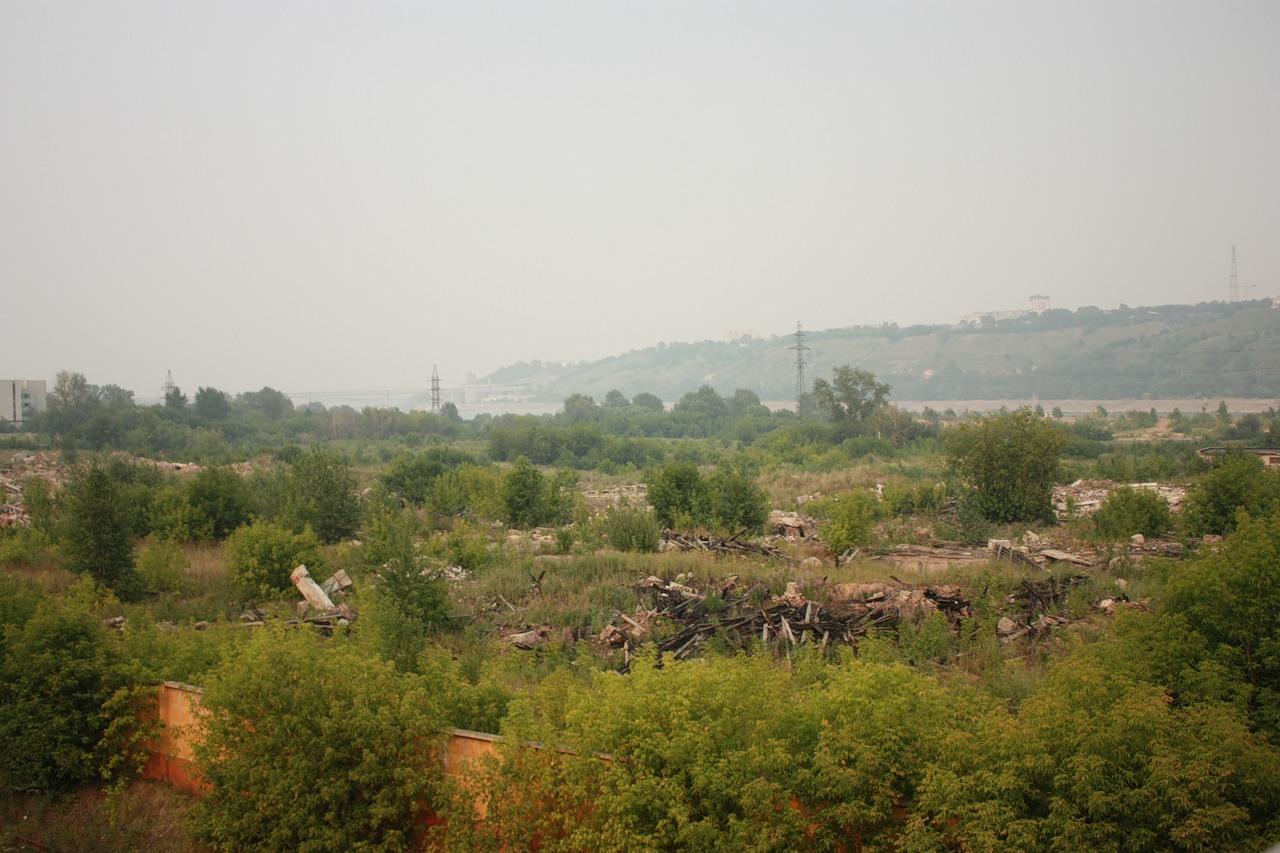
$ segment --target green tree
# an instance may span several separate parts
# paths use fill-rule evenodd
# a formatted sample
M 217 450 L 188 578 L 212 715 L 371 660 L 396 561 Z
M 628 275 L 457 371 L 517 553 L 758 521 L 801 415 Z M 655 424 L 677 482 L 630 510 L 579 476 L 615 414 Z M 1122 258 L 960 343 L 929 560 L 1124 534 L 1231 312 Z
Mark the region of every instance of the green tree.
M 945 441 L 949 469 L 971 492 L 967 497 L 981 517 L 997 523 L 1053 521 L 1052 489 L 1060 471 L 1060 455 L 1066 443 L 1066 435 L 1055 422 L 1038 417 L 1026 408 L 1012 412 L 1001 412 L 963 423 L 948 431 Z
M 83 373 L 66 371 L 60 371 L 56 374 L 54 385 L 48 394 L 46 422 L 50 431 L 55 435 L 64 436 L 91 418 L 99 402 L 99 393 L 97 388 L 89 384 Z
M 1280 474 L 1267 470 L 1260 457 L 1234 450 L 1218 458 L 1213 468 L 1202 476 L 1189 491 L 1183 503 L 1180 518 L 1181 527 L 1188 536 L 1200 536 L 1206 534 L 1226 535 L 1235 530 L 1238 512 L 1242 510 L 1253 517 L 1268 517 L 1280 508 Z
M 239 400 L 248 408 L 253 411 L 260 411 L 270 419 L 278 420 L 292 414 L 294 410 L 294 405 L 291 399 L 282 392 L 265 385 L 260 391 L 252 392 L 245 392 L 239 395 Z
M 391 664 L 368 658 L 349 642 L 337 637 L 322 643 L 309 631 L 265 629 L 215 671 L 204 686 L 205 737 L 197 747 L 197 762 L 212 789 L 194 808 L 195 825 L 202 836 L 220 849 L 276 851 L 397 851 L 411 848 L 422 804 L 430 802 L 440 777 L 440 743 L 443 720 L 436 691 L 415 676 L 397 673 Z
M 1172 527 L 1172 518 L 1168 501 L 1156 492 L 1146 489 L 1122 486 L 1110 491 L 1094 515 L 1095 526 L 1099 536 L 1108 540 L 1125 539 L 1135 534 L 1141 534 L 1146 537 L 1160 537 Z
M 653 394 L 648 392 L 639 392 L 632 398 L 631 405 L 635 408 L 642 411 L 652 413 L 663 413 L 665 409 L 664 403 L 660 398 Z
M 580 394 L 573 394 L 564 401 L 561 417 L 562 421 L 569 424 L 594 422 L 599 420 L 602 413 L 592 397 Z
M 822 526 L 822 536 L 831 552 L 839 555 L 852 548 L 868 544 L 872 541 L 878 506 L 876 499 L 866 491 L 855 491 L 838 496 L 826 506 L 827 523 Z
M 266 596 L 291 587 L 291 573 L 296 566 L 304 563 L 313 573 L 323 562 L 319 541 L 308 527 L 300 533 L 268 522 L 260 521 L 237 529 L 227 540 L 225 551 L 227 566 L 240 589 L 248 594 Z
M 122 485 L 95 462 L 77 470 L 58 495 L 61 548 L 72 571 L 87 574 L 122 597 L 129 597 L 138 592 L 132 541 L 133 527 L 129 509 L 125 504 Z
M 742 467 L 722 464 L 708 480 L 707 487 L 710 494 L 712 518 L 716 526 L 725 531 L 735 533 L 742 530 L 754 533 L 762 532 L 769 515 L 768 495 L 756 484 L 754 477 Z
M 130 409 L 134 404 L 134 392 L 113 384 L 108 384 L 101 387 L 99 394 L 99 399 L 102 405 L 109 408 L 115 408 Z
M 842 365 L 833 369 L 833 377 L 831 381 L 819 378 L 814 381 L 811 392 L 815 404 L 820 412 L 831 421 L 840 439 L 862 434 L 862 428 L 875 412 L 885 405 L 892 386 L 879 382 L 873 373 L 863 369 Z
M 0 752 L 0 789 L 22 792 L 64 792 L 101 779 L 121 747 L 112 740 L 125 724 L 136 726 L 127 682 L 114 643 L 99 619 L 82 610 L 60 607 L 47 599 L 22 623 L 7 622 L 0 664 L 0 741 L 10 746 Z
M 227 419 L 231 411 L 231 403 L 227 393 L 212 387 L 199 387 L 194 398 L 194 406 L 196 413 L 201 419 L 214 421 Z
M 647 498 L 654 511 L 659 524 L 666 528 L 687 527 L 710 524 L 712 520 L 712 496 L 708 485 L 693 462 L 673 462 L 659 469 L 648 484 Z
M 502 482 L 501 495 L 505 513 L 505 521 L 517 527 L 535 527 L 543 523 L 547 517 L 545 478 L 527 457 L 520 457 L 505 475 Z
M 188 403 L 188 398 L 175 384 L 165 390 L 164 404 L 166 408 L 177 409 L 185 409 Z
M 280 514 L 282 520 L 298 532 L 309 525 L 322 542 L 331 544 L 352 537 L 358 528 L 360 517 L 359 500 L 356 491 L 357 481 L 346 458 L 337 452 L 321 446 L 317 446 L 297 456 L 292 463 L 285 486 L 284 504 Z

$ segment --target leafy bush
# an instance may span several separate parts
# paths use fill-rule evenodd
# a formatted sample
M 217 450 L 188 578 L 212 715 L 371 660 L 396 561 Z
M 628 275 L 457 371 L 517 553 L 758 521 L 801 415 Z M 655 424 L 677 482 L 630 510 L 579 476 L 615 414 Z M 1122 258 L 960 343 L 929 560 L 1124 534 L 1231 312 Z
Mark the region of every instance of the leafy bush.
M 1038 417 L 1027 408 L 1014 412 L 1002 412 L 960 424 L 948 431 L 946 438 L 948 465 L 954 475 L 972 491 L 967 499 L 982 517 L 997 523 L 1053 521 L 1052 488 L 1059 472 L 1061 452 L 1066 442 L 1066 435 L 1061 427 L 1052 421 Z
M 210 539 L 221 541 L 251 519 L 253 505 L 250 492 L 242 477 L 231 468 L 214 468 L 202 469 L 191 481 L 186 492 L 187 501 L 195 511 Z
M 49 561 L 56 553 L 56 548 L 50 536 L 45 532 L 35 527 L 0 528 L 0 566 L 35 566 Z
M 427 551 L 429 555 L 445 562 L 472 571 L 482 568 L 493 562 L 495 556 L 483 531 L 475 526 L 462 521 L 456 521 L 451 530 L 435 533 L 427 543 Z
M 285 486 L 284 504 L 279 519 L 298 533 L 309 525 L 321 542 L 332 543 L 354 536 L 360 520 L 359 502 L 356 493 L 357 481 L 346 459 L 336 452 L 323 447 L 316 447 L 294 458 Z
M 502 500 L 505 510 L 504 519 L 513 526 L 526 528 L 540 525 L 549 518 L 544 477 L 528 458 L 520 457 L 502 479 Z
M 647 496 L 661 526 L 669 528 L 686 528 L 710 523 L 712 498 L 706 482 L 693 462 L 675 462 L 662 466 L 650 480 Z
M 158 539 L 144 545 L 138 553 L 137 566 L 141 584 L 146 590 L 158 592 L 175 592 L 181 587 L 183 570 L 190 566 L 180 546 L 171 540 Z
M 265 629 L 215 671 L 205 686 L 203 704 L 207 736 L 195 751 L 201 772 L 212 788 L 193 810 L 197 831 L 219 849 L 277 851 L 391 851 L 411 849 L 420 805 L 429 801 L 439 778 L 440 730 L 444 725 L 434 687 L 413 676 L 397 673 L 390 664 L 369 658 L 342 637 L 322 643 L 311 632 Z
M 654 513 L 643 507 L 633 506 L 624 503 L 620 505 L 608 507 L 599 519 L 600 529 L 611 546 L 619 551 L 652 553 L 658 550 L 660 538 L 660 528 Z
M 1243 510 L 1254 518 L 1265 518 L 1280 509 L 1280 474 L 1267 470 L 1259 457 L 1234 450 L 1220 458 L 1212 469 L 1201 477 L 1199 481 L 1188 493 L 1181 510 L 1180 524 L 1186 535 L 1197 536 L 1207 534 L 1228 535 L 1236 528 L 1238 511 Z
M 132 521 L 123 488 L 106 470 L 94 463 L 78 470 L 63 487 L 59 497 L 61 516 L 61 548 L 71 570 L 90 575 L 93 579 L 124 597 L 136 594 L 138 583 L 134 562 L 131 530 Z
M 305 563 L 313 573 L 323 562 L 319 541 L 309 527 L 298 534 L 287 528 L 267 522 L 256 522 L 238 530 L 229 537 L 226 544 L 226 564 L 238 586 L 248 594 L 265 596 L 278 591 L 287 589 L 292 585 L 290 574 L 297 565 Z
M 764 491 L 756 485 L 754 477 L 741 468 L 721 464 L 717 472 L 710 477 L 707 484 L 711 497 L 712 518 L 715 526 L 730 533 L 745 529 L 750 532 L 762 532 L 769 515 L 768 499 Z
M 1110 491 L 1093 517 L 1098 537 L 1107 540 L 1125 539 L 1137 533 L 1147 537 L 1160 537 L 1172 527 L 1172 518 L 1168 501 L 1156 492 L 1146 489 L 1122 486 Z
M 841 554 L 851 548 L 867 544 L 872 541 L 878 506 L 877 499 L 865 491 L 856 491 L 839 496 L 828 504 L 826 509 L 827 521 L 822 527 L 822 536 L 832 553 Z
M 99 619 L 84 611 L 43 601 L 23 624 L 8 623 L 0 663 L 0 741 L 10 746 L 0 752 L 0 789 L 22 792 L 62 792 L 98 779 L 119 760 L 124 741 L 115 740 L 122 730 L 136 724 L 131 705 L 132 696 L 119 663 L 116 645 Z

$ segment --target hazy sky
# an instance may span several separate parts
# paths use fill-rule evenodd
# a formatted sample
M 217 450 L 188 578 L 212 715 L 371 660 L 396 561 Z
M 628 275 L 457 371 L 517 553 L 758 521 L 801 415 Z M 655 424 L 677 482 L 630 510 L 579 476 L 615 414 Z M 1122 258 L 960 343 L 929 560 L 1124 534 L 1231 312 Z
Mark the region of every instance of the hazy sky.
M 661 342 L 718 338 L 732 328 L 768 335 L 865 323 L 951 322 L 972 310 L 1021 308 L 1038 291 L 1063 308 L 1227 299 L 1231 243 L 1238 243 L 1240 278 L 1258 296 L 1280 295 L 1280 2 L 744 2 L 306 2 L 0 0 L 0 377 L 48 378 L 65 368 L 154 397 L 169 368 L 188 395 L 202 384 L 237 392 L 268 385 L 288 391 L 426 387 L 434 362 L 446 386 L 521 359 L 588 360 Z

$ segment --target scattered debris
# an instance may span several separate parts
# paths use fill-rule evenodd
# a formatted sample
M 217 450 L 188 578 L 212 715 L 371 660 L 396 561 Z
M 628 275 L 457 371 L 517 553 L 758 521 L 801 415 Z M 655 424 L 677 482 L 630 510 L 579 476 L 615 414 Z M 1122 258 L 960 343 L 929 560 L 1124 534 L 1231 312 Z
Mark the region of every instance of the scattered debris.
M 552 630 L 550 625 L 544 624 L 535 626 L 527 624 L 522 624 L 518 626 L 505 626 L 499 630 L 500 635 L 518 649 L 529 651 L 534 650 L 544 645 L 549 639 Z
M 1076 515 L 1090 515 L 1097 511 L 1101 504 L 1112 490 L 1123 484 L 1108 480 L 1090 480 L 1080 479 L 1066 486 L 1055 486 L 1053 500 L 1057 517 L 1063 519 Z M 1185 498 L 1187 490 L 1183 487 L 1166 485 L 1153 482 L 1127 484 L 1129 488 L 1153 491 L 1165 498 L 1169 502 L 1171 511 L 1177 511 Z
M 298 565 L 290 575 L 292 581 L 304 598 L 307 604 L 319 611 L 327 613 L 336 609 L 334 604 L 323 589 L 310 578 L 309 572 L 305 565 Z
M 763 556 L 783 560 L 789 559 L 779 549 L 770 544 L 741 540 L 747 532 L 745 529 L 729 537 L 722 537 L 712 533 L 685 533 L 669 530 L 662 530 L 662 542 L 660 550 L 699 551 L 712 551 L 720 553 Z
M 344 570 L 338 569 L 330 578 L 323 582 L 320 586 L 324 593 L 330 596 L 350 588 L 353 584 L 349 577 Z
M 816 518 L 798 513 L 774 510 L 770 512 L 768 523 L 768 530 L 773 535 L 783 537 L 790 541 L 797 542 L 808 542 L 816 535 L 818 525 Z
M 601 644 L 633 650 L 651 634 L 651 620 L 658 615 L 684 627 L 658 642 L 658 649 L 682 660 L 695 654 L 707 639 L 718 633 L 742 643 L 758 636 L 763 641 L 795 646 L 810 643 L 825 647 L 834 644 L 857 644 L 858 638 L 873 630 L 893 630 L 902 619 L 918 620 L 929 612 L 942 612 L 954 623 L 971 614 L 969 601 L 961 596 L 958 587 L 893 588 L 887 585 L 841 585 L 834 588 L 841 599 L 825 603 L 810 600 L 795 582 L 789 582 L 783 595 L 762 601 L 757 587 L 738 588 L 736 576 L 708 584 L 703 592 L 683 583 L 650 576 L 637 583 L 637 589 L 649 595 L 652 606 L 638 608 L 633 618 L 620 613 L 596 638 Z

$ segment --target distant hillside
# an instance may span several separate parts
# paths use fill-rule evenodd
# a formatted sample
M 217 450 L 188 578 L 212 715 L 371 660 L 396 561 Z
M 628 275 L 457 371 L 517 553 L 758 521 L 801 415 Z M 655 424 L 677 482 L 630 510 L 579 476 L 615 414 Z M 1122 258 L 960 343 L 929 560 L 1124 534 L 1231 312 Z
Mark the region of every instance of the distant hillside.
M 806 378 L 829 377 L 832 367 L 847 364 L 867 369 L 892 385 L 894 399 L 947 400 L 1041 397 L 1046 398 L 1236 397 L 1263 398 L 1280 396 L 1280 310 L 1272 309 L 1270 299 L 1237 303 L 1211 303 L 1102 310 L 1088 306 L 1074 312 L 1060 309 L 998 321 L 986 317 L 979 325 L 899 327 L 893 324 L 806 332 Z M 765 400 L 788 400 L 795 396 L 793 335 L 735 341 L 664 344 L 595 361 L 565 365 L 527 361 L 500 369 L 485 379 L 495 383 L 531 383 L 540 401 L 555 402 L 577 392 L 601 400 L 611 388 L 630 396 L 646 390 L 669 402 L 707 383 L 724 395 L 745 387 Z

